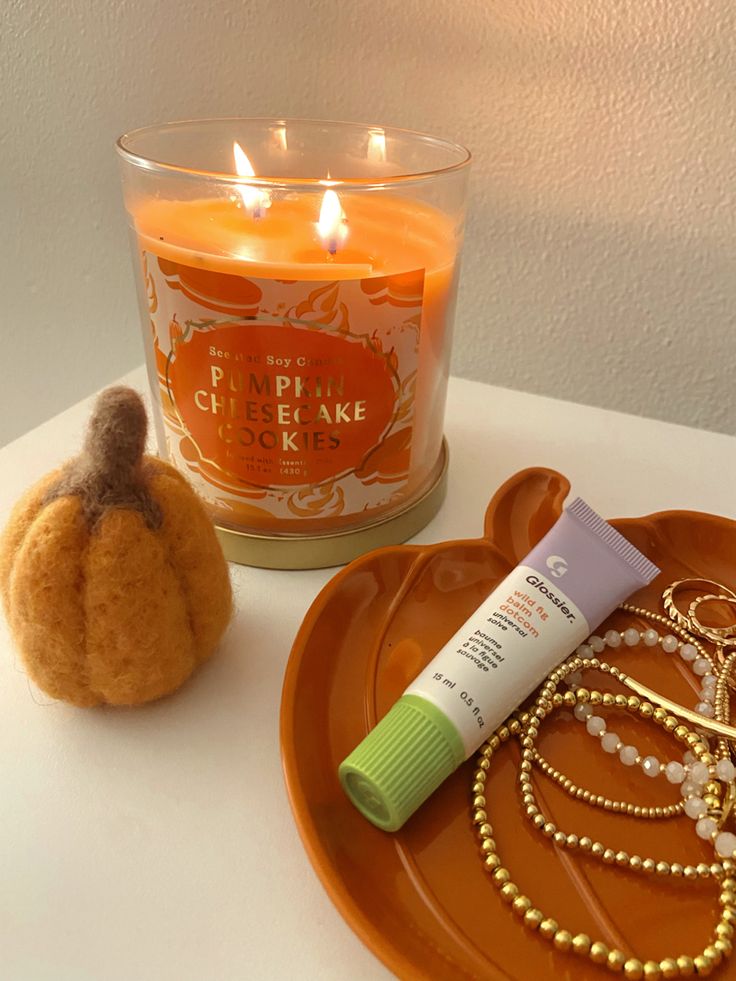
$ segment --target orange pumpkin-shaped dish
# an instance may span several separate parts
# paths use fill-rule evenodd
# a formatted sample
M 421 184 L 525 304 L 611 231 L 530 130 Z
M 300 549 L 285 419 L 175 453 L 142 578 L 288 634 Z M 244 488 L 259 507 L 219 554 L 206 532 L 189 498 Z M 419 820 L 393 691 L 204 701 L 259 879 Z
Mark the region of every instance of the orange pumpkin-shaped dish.
M 193 490 L 177 471 L 157 458 L 144 456 L 147 417 L 140 397 L 129 388 L 106 389 L 97 401 L 82 454 L 35 485 L 16 505 L 0 542 L 0 589 L 9 626 L 30 677 L 47 694 L 83 707 L 99 704 L 132 705 L 156 699 L 177 689 L 200 663 L 212 655 L 230 618 L 232 599 L 228 570 L 211 524 Z
M 332 579 L 313 603 L 295 641 L 284 682 L 281 719 L 282 755 L 292 809 L 310 859 L 337 908 L 367 945 L 401 978 L 453 981 L 468 979 L 528 981 L 602 979 L 610 973 L 587 958 L 561 952 L 529 929 L 500 897 L 484 868 L 472 817 L 473 759 L 461 766 L 396 834 L 386 833 L 369 824 L 344 796 L 337 777 L 338 765 L 394 703 L 411 680 L 558 518 L 570 487 L 566 478 L 553 471 L 533 468 L 515 475 L 495 494 L 487 510 L 484 535 L 478 539 L 379 549 L 358 559 Z M 690 881 L 679 875 L 636 874 L 557 845 L 531 826 L 518 792 L 519 744 L 513 739 L 491 758 L 485 795 L 500 859 L 531 903 L 565 928 L 647 960 L 696 955 L 711 941 L 718 916 L 718 886 L 710 877 Z M 736 522 L 710 515 L 676 511 L 611 522 L 662 569 L 661 575 L 633 599 L 642 607 L 661 612 L 661 591 L 667 583 L 688 577 L 706 577 L 736 588 Z M 693 822 L 685 816 L 660 821 L 624 816 L 576 801 L 535 768 L 534 782 L 540 806 L 559 829 L 603 842 L 617 852 L 685 865 L 714 862 L 713 848 L 696 837 Z M 595 794 L 654 807 L 679 801 L 679 787 L 644 776 L 639 767 L 622 767 L 563 709 L 540 728 L 538 749 L 552 766 Z M 679 657 L 624 646 L 607 657 L 645 685 L 690 708 L 698 700 L 696 679 Z M 620 739 L 664 760 L 682 757 L 682 747 L 661 729 L 613 710 L 605 710 Z M 618 612 L 600 629 L 649 626 L 651 622 Z M 598 687 L 614 691 L 612 679 L 600 678 Z M 647 977 L 672 977 L 649 967 Z M 720 968 L 726 978 L 734 975 L 733 965 Z

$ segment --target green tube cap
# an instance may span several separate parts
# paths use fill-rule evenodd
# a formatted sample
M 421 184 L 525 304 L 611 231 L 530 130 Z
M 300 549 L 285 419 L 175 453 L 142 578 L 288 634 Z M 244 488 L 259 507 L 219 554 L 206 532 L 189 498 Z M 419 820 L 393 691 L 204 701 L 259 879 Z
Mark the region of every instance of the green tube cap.
M 416 695 L 404 695 L 346 759 L 340 765 L 338 773 L 343 788 L 354 805 L 373 824 L 386 831 L 397 831 L 405 822 L 457 767 L 465 758 L 464 748 L 457 730 L 441 711 L 431 703 Z

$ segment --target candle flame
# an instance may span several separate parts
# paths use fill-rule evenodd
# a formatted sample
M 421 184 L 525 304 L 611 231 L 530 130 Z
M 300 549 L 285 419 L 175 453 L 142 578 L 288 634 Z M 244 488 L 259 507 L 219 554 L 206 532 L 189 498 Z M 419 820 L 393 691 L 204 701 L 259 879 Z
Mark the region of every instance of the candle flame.
M 245 207 L 254 219 L 262 217 L 263 211 L 271 206 L 270 196 L 266 190 L 244 184 L 236 187 L 237 192 L 241 198 Z M 255 171 L 246 153 L 238 142 L 233 141 L 233 154 L 236 172 L 239 177 L 255 177 Z
M 274 128 L 273 133 L 275 142 L 279 149 L 286 152 L 288 149 L 286 125 L 281 125 Z
M 345 215 L 338 195 L 334 190 L 328 189 L 323 194 L 319 220 L 317 224 L 317 230 L 328 251 L 333 255 L 337 252 L 338 245 L 343 243 L 347 236 L 347 225 Z
M 376 162 L 386 162 L 386 137 L 384 129 L 378 129 L 370 132 L 369 136 L 367 156 L 368 160 Z
M 246 153 L 238 142 L 234 140 L 233 147 L 233 154 L 235 162 L 236 173 L 240 176 L 251 177 L 255 177 L 255 171 Z

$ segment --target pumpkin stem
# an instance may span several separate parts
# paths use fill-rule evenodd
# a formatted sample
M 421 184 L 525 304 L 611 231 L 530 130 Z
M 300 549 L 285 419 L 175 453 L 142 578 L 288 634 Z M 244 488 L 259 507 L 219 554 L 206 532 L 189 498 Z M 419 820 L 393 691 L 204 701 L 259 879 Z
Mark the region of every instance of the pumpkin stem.
M 67 465 L 60 480 L 49 492 L 46 498 L 47 502 L 62 496 L 80 496 L 85 516 L 91 529 L 103 515 L 112 508 L 125 508 L 140 511 L 149 528 L 159 528 L 163 520 L 160 508 L 148 490 L 143 459 L 147 430 L 147 416 L 141 397 L 132 389 L 120 385 L 104 390 L 97 399 L 88 427 L 82 454 Z
M 140 465 L 145 447 L 147 428 L 146 412 L 140 396 L 133 389 L 122 386 L 116 386 L 107 389 L 101 393 L 96 402 L 93 414 L 88 425 L 84 449 L 92 468 L 106 472 L 114 483 L 131 478 L 129 473 Z

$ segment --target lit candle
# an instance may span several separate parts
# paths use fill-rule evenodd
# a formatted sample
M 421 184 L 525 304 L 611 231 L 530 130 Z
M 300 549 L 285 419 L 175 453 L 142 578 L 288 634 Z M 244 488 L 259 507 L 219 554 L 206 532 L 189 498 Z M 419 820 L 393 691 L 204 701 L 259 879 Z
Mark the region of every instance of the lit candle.
M 407 507 L 437 479 L 442 462 L 442 424 L 449 352 L 448 332 L 456 286 L 458 238 L 457 220 L 392 185 L 391 193 L 365 192 L 359 182 L 329 176 L 291 185 L 276 178 L 259 180 L 243 145 L 233 142 L 235 177 L 223 181 L 218 193 L 136 194 L 129 207 L 145 276 L 152 363 L 156 362 L 163 414 L 159 435 L 173 461 L 189 473 L 218 525 L 253 535 L 331 534 L 381 520 Z M 386 165 L 385 132 L 371 130 L 365 148 L 365 166 Z M 271 130 L 268 152 L 288 153 L 292 135 L 284 123 Z
M 331 256 L 335 256 L 339 245 L 343 245 L 347 235 L 347 230 L 344 212 L 341 207 L 338 195 L 335 191 L 328 189 L 323 196 L 317 228 L 321 238 Z
M 254 219 L 260 218 L 271 203 L 270 196 L 267 191 L 260 190 L 248 184 L 239 185 L 236 189 L 242 200 L 244 206 Z M 233 153 L 236 172 L 240 177 L 255 177 L 255 172 L 246 154 L 238 142 L 233 141 Z

